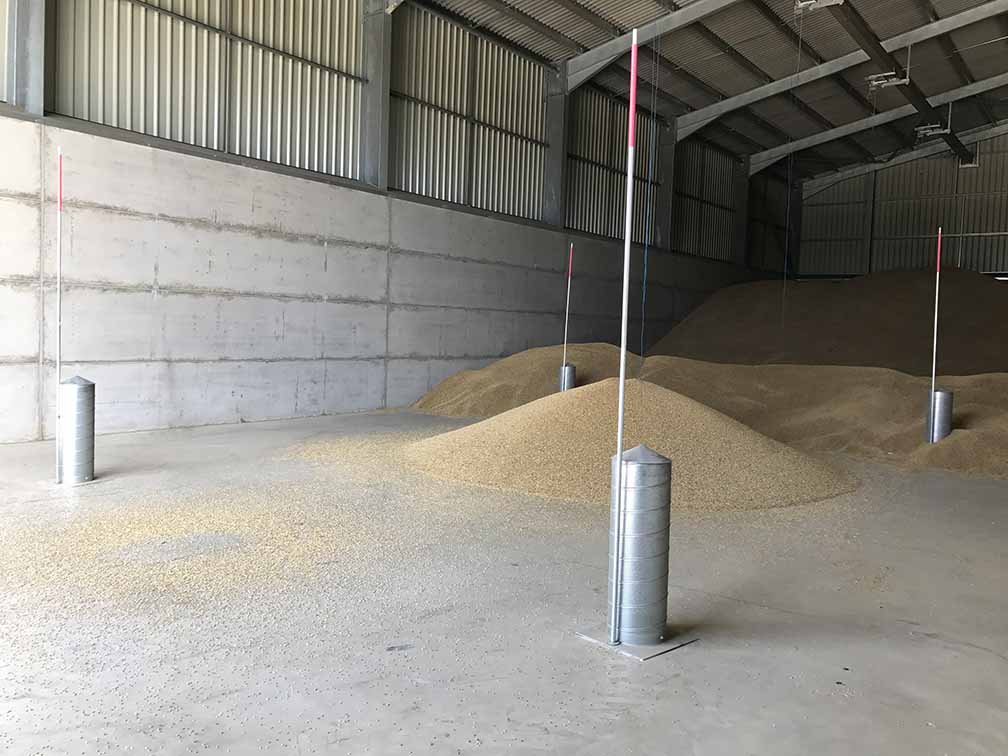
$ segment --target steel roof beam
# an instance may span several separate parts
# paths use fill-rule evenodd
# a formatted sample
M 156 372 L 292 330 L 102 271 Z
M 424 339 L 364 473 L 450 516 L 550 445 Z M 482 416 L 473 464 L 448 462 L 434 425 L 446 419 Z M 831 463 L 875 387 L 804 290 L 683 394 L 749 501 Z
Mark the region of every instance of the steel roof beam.
M 917 114 L 918 110 L 914 105 L 909 104 L 823 132 L 752 155 L 751 173 L 755 173 L 789 154 L 813 147 L 888 123 Z M 928 102 L 931 107 L 937 107 L 968 98 L 999 87 L 1008 86 L 1008 72 L 1006 72 L 929 98 Z
M 752 5 L 763 18 L 791 41 L 797 48 L 811 59 L 817 66 L 827 62 L 822 54 L 772 10 L 765 0 L 753 0 Z M 837 85 L 867 113 L 874 113 L 876 109 L 870 101 L 843 76 L 838 75 L 833 78 L 833 82 Z M 897 144 L 908 146 L 907 138 L 891 126 L 887 126 L 889 133 Z M 933 17 L 932 21 L 939 20 Z
M 966 62 L 949 36 L 945 35 L 939 38 L 939 43 L 945 55 L 950 61 L 964 84 L 974 83 L 975 78 Z M 941 20 L 932 0 L 915 0 L 927 16 L 930 22 Z M 986 103 L 981 98 L 977 98 L 977 104 L 988 123 L 994 124 L 997 120 Z
M 773 80 L 770 75 L 704 24 L 697 24 L 697 30 L 703 38 L 751 74 L 765 82 L 769 82 Z M 789 92 L 785 95 L 792 105 L 821 128 L 830 129 L 836 126 L 820 113 L 795 95 Z M 875 156 L 856 140 L 848 139 L 846 144 L 863 158 L 874 159 Z M 780 132 L 785 142 L 790 139 L 789 135 Z M 726 94 L 721 93 L 722 99 L 728 98 Z M 756 116 L 751 110 L 751 115 Z
M 662 71 L 671 76 L 677 76 L 686 80 L 694 87 L 706 92 L 713 97 L 724 100 L 727 96 L 723 91 L 705 82 L 686 70 L 672 63 L 662 55 L 658 54 L 655 62 Z M 702 22 L 696 25 L 702 34 L 720 50 L 736 59 L 738 63 L 762 78 L 769 79 L 768 75 L 747 58 L 736 51 Z M 621 34 L 622 30 L 594 12 L 580 5 L 573 0 L 555 0 L 561 6 L 615 37 Z M 790 136 L 773 124 L 754 113 L 748 111 L 745 115 L 763 130 L 774 135 L 780 141 L 788 141 Z M 873 159 L 873 155 L 858 144 L 853 143 L 864 158 Z M 830 129 L 834 125 L 825 120 L 819 113 L 813 113 L 820 123 Z M 668 0 L 664 0 L 663 5 L 678 10 L 676 6 Z M 656 83 L 661 95 L 665 94 L 660 87 L 661 79 L 659 75 Z M 680 101 L 675 101 L 688 111 L 691 107 Z M 822 162 L 827 165 L 837 165 L 823 157 Z M 756 143 L 757 150 L 762 150 L 767 147 Z M 642 51 L 644 62 L 648 57 L 648 52 Z M 628 73 L 623 65 L 618 63 L 618 67 Z
M 927 122 L 941 123 L 941 117 L 934 109 L 923 92 L 893 55 L 885 49 L 871 27 L 851 3 L 829 6 L 827 10 L 859 45 L 883 71 L 890 70 L 895 72 L 896 78 L 906 81 L 897 87 Z M 973 155 L 949 127 L 942 138 L 963 162 L 973 161 Z
M 567 91 L 571 92 L 598 72 L 630 50 L 633 36 L 628 33 L 578 55 L 568 60 L 568 72 Z M 742 1 L 740 0 L 695 0 L 682 9 L 668 14 L 652 22 L 638 28 L 638 44 L 643 45 L 663 35 L 685 27 L 721 10 Z
M 804 182 L 803 191 L 806 198 L 818 193 L 841 181 L 876 172 L 888 168 L 946 152 L 947 148 L 939 139 L 911 151 L 904 153 L 889 161 L 850 167 L 837 172 L 815 177 Z M 992 126 L 987 126 L 963 132 L 959 136 L 965 144 L 976 144 L 1008 133 L 1008 119 Z
M 839 73 L 870 60 L 870 56 L 863 50 L 859 50 L 795 74 L 713 104 L 682 117 L 679 123 L 679 138 L 683 139 L 722 115 L 789 91 L 795 88 Z M 882 42 L 882 47 L 889 52 L 937 37 L 980 21 L 1008 12 L 1008 0 L 991 0 L 982 5 L 894 37 Z

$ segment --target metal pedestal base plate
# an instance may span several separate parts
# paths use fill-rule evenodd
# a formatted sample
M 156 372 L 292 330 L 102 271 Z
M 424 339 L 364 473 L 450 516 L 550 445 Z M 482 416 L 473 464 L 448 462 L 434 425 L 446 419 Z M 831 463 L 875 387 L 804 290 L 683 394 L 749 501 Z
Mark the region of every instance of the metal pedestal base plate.
M 615 653 L 643 662 L 695 643 L 700 638 L 682 634 L 676 634 L 672 628 L 668 630 L 666 638 L 656 645 L 635 645 L 623 643 L 612 646 L 609 642 L 608 627 L 604 624 L 600 624 L 575 633 L 577 637 L 590 643 L 601 646 Z

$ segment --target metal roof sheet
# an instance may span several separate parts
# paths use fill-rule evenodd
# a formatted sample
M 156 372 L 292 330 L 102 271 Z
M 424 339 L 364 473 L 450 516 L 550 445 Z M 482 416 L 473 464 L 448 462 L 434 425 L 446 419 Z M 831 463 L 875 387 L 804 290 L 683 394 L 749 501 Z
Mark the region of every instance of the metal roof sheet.
M 655 67 L 652 48 L 645 45 L 639 53 L 642 106 L 654 82 L 660 90 L 654 109 L 668 117 L 710 105 L 727 96 L 732 96 L 780 78 L 860 49 L 828 10 L 796 14 L 793 0 L 742 0 L 704 18 L 702 22 L 662 36 L 657 45 L 666 61 Z M 538 0 L 413 0 L 443 8 L 537 56 L 556 63 L 609 40 L 615 30 L 639 27 L 698 0 L 565 0 L 561 3 Z M 777 96 L 723 116 L 698 132 L 703 139 L 744 155 L 781 143 L 783 133 L 795 139 L 822 131 L 829 123 L 840 125 L 907 104 L 898 88 L 886 88 L 870 94 L 864 77 L 879 70 L 871 61 L 792 90 L 794 97 Z M 930 40 L 913 46 L 910 75 L 928 96 L 964 85 L 968 76 L 978 80 L 1008 71 L 1008 20 L 1000 16 L 956 30 L 942 40 Z M 861 14 L 878 37 L 883 40 L 984 4 L 987 0 L 848 0 Z M 819 158 L 837 161 L 864 160 L 864 151 L 884 156 L 912 141 L 916 116 L 814 149 Z M 615 93 L 625 93 L 629 55 L 596 75 L 595 83 Z M 986 123 L 984 111 L 975 100 L 954 106 L 953 126 L 959 128 Z M 983 97 L 986 112 L 1008 119 L 1008 100 L 1004 91 L 986 93 Z M 905 61 L 906 50 L 893 52 L 899 62 Z M 800 39 L 804 47 L 800 52 L 795 40 Z

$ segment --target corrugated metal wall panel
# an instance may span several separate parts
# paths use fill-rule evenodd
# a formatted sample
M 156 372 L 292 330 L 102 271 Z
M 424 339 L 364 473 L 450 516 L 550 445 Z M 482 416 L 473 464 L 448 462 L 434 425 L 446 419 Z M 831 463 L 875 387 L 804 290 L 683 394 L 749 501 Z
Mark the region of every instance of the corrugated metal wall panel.
M 232 40 L 230 44 L 228 134 L 228 149 L 232 153 L 321 173 L 350 178 L 360 178 L 358 151 L 362 89 L 361 83 L 328 70 L 248 43 Z
M 597 90 L 582 87 L 571 97 L 571 106 L 568 166 L 568 226 L 575 229 L 621 239 L 624 234 L 628 105 Z M 632 225 L 632 238 L 637 243 L 653 240 L 657 182 L 650 179 L 656 174 L 657 124 L 647 112 L 638 112 L 636 125 L 637 139 L 634 172 L 634 215 Z
M 546 149 L 545 68 L 491 41 L 478 37 L 473 40 L 475 57 L 473 75 L 473 114 L 475 121 L 473 135 L 473 188 L 470 202 L 474 207 L 537 220 L 541 219 Z
M 394 97 L 391 102 L 390 125 L 390 185 L 401 190 L 450 202 L 465 204 L 469 191 L 469 172 L 467 168 L 467 149 L 470 127 L 465 119 L 421 102 Z
M 833 186 L 805 200 L 803 204 L 800 273 L 807 275 L 859 274 L 867 272 L 869 264 L 868 242 L 871 231 L 872 196 L 875 175 L 865 175 Z
M 362 82 L 351 71 L 331 67 L 335 63 L 355 71 L 361 68 L 358 9 L 355 0 L 325 0 L 273 3 L 263 0 L 57 0 L 56 110 L 62 114 L 159 137 L 347 178 L 359 178 L 359 126 Z M 270 43 L 280 45 L 283 51 L 268 48 Z
M 1008 138 L 1001 137 L 978 144 L 979 168 L 961 169 L 954 157 L 946 155 L 926 158 L 879 171 L 873 213 L 873 231 L 870 249 L 868 235 L 862 235 L 859 258 L 870 262 L 872 271 L 927 268 L 935 264 L 937 228 L 943 226 L 943 258 L 949 265 L 977 271 L 1008 271 Z M 806 202 L 803 227 L 802 273 L 863 273 L 868 269 L 867 262 L 856 266 L 844 254 L 848 241 L 845 197 L 854 197 L 872 176 L 864 176 L 841 182 Z
M 625 204 L 625 177 L 603 165 L 571 155 L 568 165 L 568 188 L 567 227 L 615 238 L 623 236 L 623 216 Z
M 788 191 L 786 183 L 763 172 L 753 176 L 749 183 L 747 246 L 748 264 L 755 269 L 769 271 L 783 271 L 786 263 L 789 270 L 794 268 L 793 252 L 790 248 L 790 237 L 787 227 L 791 220 L 788 208 Z
M 469 58 L 473 38 L 464 28 L 436 14 L 425 11 L 413 5 L 402 5 L 393 16 L 393 49 L 391 77 L 392 93 L 406 96 L 452 112 L 463 117 L 469 111 Z
M 226 46 L 221 33 L 129 0 L 61 0 L 57 6 L 56 110 L 61 113 L 86 120 L 200 146 L 223 149 L 222 94 Z M 200 20 L 220 17 L 220 0 L 212 5 L 203 2 Z
M 248 40 L 320 65 L 360 76 L 363 72 L 362 27 L 358 0 L 230 0 L 230 30 Z M 193 0 L 183 0 L 189 6 Z
M 545 69 L 540 65 L 518 55 L 512 51 L 483 38 L 474 38 L 476 60 L 474 118 L 482 123 L 535 140 L 541 140 L 545 132 Z
M 547 146 L 477 123 L 474 127 L 473 180 L 471 204 L 478 208 L 538 220 L 542 218 L 542 190 Z
M 7 32 L 8 34 L 7 23 L 8 15 L 9 11 L 8 0 L 0 0 L 0 101 L 7 101 L 7 54 L 8 47 Z
M 541 219 L 545 163 L 545 68 L 503 46 L 478 36 L 450 20 L 414 5 L 402 6 L 393 17 L 392 126 L 390 157 L 390 185 L 400 190 L 483 209 L 531 219 Z
M 736 173 L 743 168 L 734 156 L 696 140 L 687 140 L 676 146 L 675 167 L 675 222 L 673 226 L 673 242 L 675 250 L 680 253 L 733 262 L 735 254 L 735 237 Z

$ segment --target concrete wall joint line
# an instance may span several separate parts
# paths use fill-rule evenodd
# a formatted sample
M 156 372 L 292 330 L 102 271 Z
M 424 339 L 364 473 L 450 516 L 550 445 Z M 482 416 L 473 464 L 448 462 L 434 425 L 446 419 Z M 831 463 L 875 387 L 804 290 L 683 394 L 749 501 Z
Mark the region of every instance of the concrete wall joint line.
M 386 230 L 388 245 L 385 260 L 386 264 L 385 269 L 385 353 L 383 362 L 384 370 L 382 389 L 381 407 L 388 408 L 388 356 L 390 345 L 390 336 L 391 298 L 390 292 L 391 284 L 391 249 L 392 227 L 392 216 L 391 207 L 386 214 L 387 224 Z
M 365 363 L 378 364 L 384 363 L 384 358 L 376 356 L 308 356 L 306 357 L 288 357 L 266 358 L 244 357 L 194 358 L 155 358 L 134 359 L 130 358 L 114 360 L 84 360 L 64 359 L 64 364 L 83 365 L 137 365 L 160 364 L 215 364 L 232 363 L 255 364 L 314 364 L 320 362 Z M 54 365 L 53 359 L 45 359 L 44 365 Z M 23 364 L 16 361 L 7 363 L 0 360 L 0 364 Z
M 138 284 L 126 284 L 89 280 L 72 279 L 64 276 L 63 281 L 64 292 L 71 290 L 112 291 L 127 293 L 152 293 L 161 296 L 188 296 L 235 299 L 244 298 L 313 303 L 340 304 L 359 304 L 381 306 L 386 304 L 385 300 L 341 296 L 284 294 L 284 293 L 196 287 L 166 286 L 155 282 L 150 285 Z M 22 276 L 0 277 L 0 284 L 9 279 L 13 283 L 21 283 Z M 51 287 L 55 285 L 55 277 L 47 277 L 44 284 Z
M 436 310 L 459 311 L 477 313 L 497 313 L 519 315 L 557 316 L 561 317 L 565 314 L 563 309 L 510 309 L 486 306 L 476 307 L 460 305 L 432 305 L 397 302 L 389 302 L 389 310 L 397 312 L 419 312 Z M 599 315 L 575 311 L 572 306 L 571 319 L 578 319 L 609 320 L 620 321 L 620 315 Z M 674 292 L 690 292 L 698 294 L 707 294 L 707 291 L 667 287 L 662 287 Z M 653 285 L 649 283 L 649 289 Z
M 44 437 L 44 413 L 42 408 L 47 406 L 45 364 L 45 295 L 45 243 L 47 226 L 45 208 L 46 180 L 45 157 L 48 152 L 43 143 L 49 138 L 39 123 L 35 128 L 39 145 L 39 190 L 37 196 L 33 197 L 39 210 L 39 239 L 37 264 L 38 272 L 37 278 L 39 310 L 36 394 L 36 437 L 40 439 Z
M 540 267 L 530 266 L 511 262 L 482 259 L 444 253 L 408 249 L 393 246 L 389 248 L 390 255 L 395 254 L 402 256 L 438 259 L 494 267 L 517 269 L 529 272 L 565 275 L 566 265 L 560 268 Z M 617 272 L 612 276 L 606 276 L 593 273 L 574 273 L 574 280 L 614 282 L 621 282 L 622 278 L 618 270 L 619 261 L 614 257 L 613 267 Z M 741 267 L 726 261 L 665 251 L 664 254 L 705 264 L 709 263 L 720 264 L 726 267 L 740 269 Z M 673 290 L 677 290 L 683 287 L 671 286 L 655 282 L 654 285 Z M 663 253 L 659 250 L 650 249 L 648 254 Z M 636 253 L 642 254 L 642 250 L 637 250 Z
M 160 213 L 151 213 L 103 203 L 69 199 L 65 199 L 64 206 L 69 216 L 74 209 L 101 211 L 123 216 L 173 224 L 214 231 L 224 231 L 251 235 L 262 238 L 322 244 L 326 243 L 384 252 L 387 248 L 384 244 L 322 234 L 308 234 L 288 231 L 269 225 L 258 226 L 201 218 L 191 218 Z M 15 193 L 4 194 L 0 191 L 0 198 L 9 197 L 15 199 L 26 196 Z M 52 198 L 46 198 L 45 203 L 50 204 L 56 201 Z

